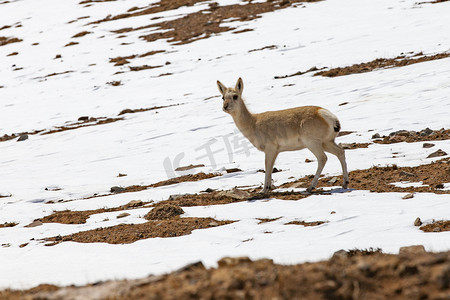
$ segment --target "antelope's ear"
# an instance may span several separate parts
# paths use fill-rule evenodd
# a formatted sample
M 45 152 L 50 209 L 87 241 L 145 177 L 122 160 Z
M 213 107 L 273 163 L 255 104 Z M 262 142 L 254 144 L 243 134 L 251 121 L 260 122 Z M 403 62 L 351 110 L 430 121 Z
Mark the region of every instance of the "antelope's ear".
M 243 87 L 244 87 L 242 78 L 239 78 L 236 84 L 235 89 L 240 95 L 242 95 Z
M 219 90 L 222 95 L 224 95 L 225 91 L 226 91 L 226 87 L 219 81 L 217 81 L 217 85 Z

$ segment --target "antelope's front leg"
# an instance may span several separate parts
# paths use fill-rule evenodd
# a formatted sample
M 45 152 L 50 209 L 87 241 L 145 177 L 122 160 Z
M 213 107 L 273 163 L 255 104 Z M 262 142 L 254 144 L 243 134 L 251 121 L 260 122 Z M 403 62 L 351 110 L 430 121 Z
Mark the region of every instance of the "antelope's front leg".
M 265 154 L 265 176 L 264 187 L 261 193 L 265 193 L 269 192 L 272 187 L 272 174 L 273 168 L 276 158 L 278 154 L 276 151 L 266 151 Z

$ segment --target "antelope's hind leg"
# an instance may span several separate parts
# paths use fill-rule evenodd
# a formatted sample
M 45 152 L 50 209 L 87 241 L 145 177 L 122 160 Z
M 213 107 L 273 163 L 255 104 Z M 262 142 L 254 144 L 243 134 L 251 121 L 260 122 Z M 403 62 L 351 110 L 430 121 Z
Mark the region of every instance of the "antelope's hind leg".
M 319 178 L 320 175 L 327 161 L 327 157 L 321 144 L 322 143 L 315 142 L 317 143 L 308 143 L 307 147 L 315 156 L 316 157 L 318 162 L 318 166 L 314 177 L 311 184 L 307 189 L 307 192 L 312 192 L 312 191 L 316 186 L 318 182 Z
M 349 181 L 349 177 L 347 167 L 345 155 L 345 151 L 341 146 L 337 145 L 334 141 L 331 141 L 323 144 L 325 151 L 326 151 L 336 156 L 339 160 L 340 161 L 343 173 L 343 181 L 342 188 L 347 189 Z

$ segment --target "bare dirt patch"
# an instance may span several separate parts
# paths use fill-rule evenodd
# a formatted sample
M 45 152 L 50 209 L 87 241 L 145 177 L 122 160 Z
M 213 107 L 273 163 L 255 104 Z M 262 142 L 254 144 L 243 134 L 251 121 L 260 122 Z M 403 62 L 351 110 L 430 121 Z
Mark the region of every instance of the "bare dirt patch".
M 419 192 L 428 192 L 440 194 L 450 194 L 449 190 L 442 190 L 442 184 L 450 182 L 450 159 L 448 158 L 427 164 L 414 167 L 397 167 L 396 165 L 384 167 L 380 167 L 376 166 L 369 169 L 351 171 L 349 174 L 350 182 L 349 187 L 353 189 L 368 190 L 372 192 L 406 192 L 410 193 Z M 302 178 L 293 182 L 283 184 L 278 187 L 283 188 L 308 187 L 311 182 L 313 175 Z M 342 182 L 342 176 L 336 176 L 332 177 L 323 177 L 319 180 L 318 187 L 329 187 L 337 185 Z M 396 182 L 421 182 L 428 186 L 416 187 L 398 187 L 392 184 Z
M 227 31 L 235 30 L 237 28 L 230 26 L 226 26 L 223 24 L 225 20 L 248 21 L 261 17 L 261 14 L 296 5 L 303 2 L 315 2 L 319 0 L 274 0 L 270 1 L 254 3 L 250 1 L 244 4 L 239 4 L 220 6 L 214 2 L 209 4 L 209 8 L 193 13 L 189 14 L 177 19 L 135 28 L 129 27 L 114 31 L 116 34 L 122 34 L 127 32 L 145 29 L 154 28 L 162 30 L 161 32 L 154 33 L 141 36 L 146 41 L 151 42 L 160 39 L 166 39 L 171 43 L 178 45 L 183 44 L 190 43 L 197 40 L 207 38 L 214 34 Z M 143 8 L 137 8 L 125 13 L 109 17 L 90 23 L 95 24 L 119 19 L 152 14 L 163 11 L 171 10 L 184 6 L 192 6 L 204 0 L 181 0 L 175 1 L 163 0 L 159 2 Z M 246 29 L 234 32 L 238 33 L 250 31 L 253 29 Z
M 18 38 L 12 37 L 8 37 L 0 36 L 0 46 L 2 46 L 13 43 L 21 42 L 23 40 Z
M 282 217 L 279 217 L 275 218 L 258 218 L 256 219 L 260 221 L 259 222 L 258 224 L 260 224 L 272 222 L 280 219 Z
M 15 222 L 6 222 L 2 224 L 0 224 L 0 228 L 6 228 L 13 227 L 19 224 Z
M 252 261 L 246 257 L 231 258 L 227 257 L 220 260 L 217 268 L 206 269 L 201 262 L 189 265 L 175 272 L 161 276 L 151 276 L 136 280 L 112 281 L 81 287 L 54 288 L 54 286 L 40 287 L 26 291 L 8 291 L 0 292 L 0 299 L 15 299 L 26 296 L 30 299 L 45 299 L 80 298 L 84 295 L 97 295 L 102 299 L 255 299 L 429 299 L 449 299 L 449 272 L 450 252 L 434 253 L 427 253 L 423 251 L 410 251 L 404 247 L 399 255 L 384 254 L 377 251 L 340 250 L 330 260 L 293 265 L 278 265 L 267 259 Z
M 416 54 L 412 53 L 406 54 L 402 54 L 394 58 L 379 58 L 371 61 L 344 67 L 333 68 L 317 72 L 319 70 L 317 67 L 313 67 L 306 71 L 300 71 L 293 74 L 281 76 L 275 76 L 274 79 L 281 79 L 289 77 L 303 75 L 307 73 L 314 72 L 313 77 L 316 76 L 335 77 L 368 72 L 376 70 L 383 69 L 406 66 L 418 63 L 442 59 L 450 57 L 450 52 L 445 52 L 432 55 L 425 55 L 421 52 Z
M 112 212 L 125 210 L 129 210 L 135 208 L 140 208 L 151 203 L 152 202 L 145 202 L 138 200 L 133 200 L 127 204 L 122 206 L 111 208 L 105 208 L 93 210 L 79 211 L 72 211 L 68 210 L 62 211 L 56 211 L 52 214 L 36 220 L 34 221 L 39 221 L 43 223 L 50 223 L 73 224 L 84 224 L 91 215 L 96 214 L 108 212 Z
M 112 244 L 125 244 L 132 243 L 138 240 L 159 237 L 176 237 L 190 234 L 193 230 L 209 228 L 229 224 L 235 221 L 221 221 L 210 218 L 181 218 L 177 216 L 168 219 L 160 220 L 152 220 L 142 224 L 121 224 L 116 226 L 80 232 L 65 236 L 58 236 L 45 239 L 46 241 L 53 242 L 45 245 L 52 246 L 65 241 L 71 241 L 83 243 L 93 243 L 102 242 Z
M 450 221 L 448 220 L 442 220 L 440 221 L 434 221 L 433 223 L 425 225 L 420 227 L 421 230 L 425 232 L 433 232 L 450 231 Z
M 83 116 L 78 119 L 78 121 L 72 121 L 66 122 L 66 124 L 62 126 L 57 126 L 52 129 L 44 129 L 27 132 L 7 134 L 0 136 L 0 142 L 6 141 L 26 135 L 32 135 L 41 134 L 43 135 L 57 133 L 69 130 L 72 130 L 80 128 L 94 126 L 107 124 L 119 121 L 124 119 L 124 117 L 120 117 L 121 115 L 129 113 L 134 113 L 143 112 L 176 106 L 180 105 L 182 104 L 171 104 L 173 105 L 160 106 L 156 106 L 148 108 L 130 109 L 125 109 L 120 112 L 117 117 L 95 117 Z M 72 71 L 67 71 L 60 73 L 53 73 L 46 76 L 46 77 L 58 75 L 67 73 Z
M 422 142 L 431 141 L 446 140 L 450 139 L 450 129 L 444 129 L 434 130 L 427 128 L 420 131 L 415 131 L 401 130 L 392 132 L 387 136 L 381 136 L 378 134 L 374 134 L 372 137 L 374 143 L 385 144 L 390 144 L 402 142 L 412 143 L 413 142 Z
M 313 222 L 300 221 L 294 220 L 296 221 L 292 221 L 285 224 L 283 225 L 301 225 L 306 227 L 313 226 L 317 226 L 328 222 L 326 221 L 311 221 Z
M 180 206 L 172 204 L 162 204 L 153 208 L 150 212 L 145 215 L 145 219 L 150 220 L 162 220 L 171 218 L 182 215 L 184 212 L 182 208 Z
M 141 54 L 135 54 L 127 56 L 121 56 L 112 58 L 111 57 L 109 61 L 115 65 L 113 66 L 121 66 L 130 63 L 130 60 L 137 58 L 140 58 L 149 56 L 165 52 L 165 50 L 153 50 L 155 51 L 151 51 Z

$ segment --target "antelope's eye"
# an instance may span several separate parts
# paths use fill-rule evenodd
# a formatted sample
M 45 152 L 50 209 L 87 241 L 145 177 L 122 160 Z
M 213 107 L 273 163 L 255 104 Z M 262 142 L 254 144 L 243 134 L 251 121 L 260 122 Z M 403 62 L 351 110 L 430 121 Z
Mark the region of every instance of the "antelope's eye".
M 237 95 L 233 95 L 233 100 L 237 100 L 238 98 L 238 96 Z

